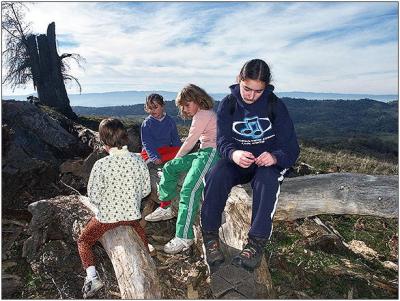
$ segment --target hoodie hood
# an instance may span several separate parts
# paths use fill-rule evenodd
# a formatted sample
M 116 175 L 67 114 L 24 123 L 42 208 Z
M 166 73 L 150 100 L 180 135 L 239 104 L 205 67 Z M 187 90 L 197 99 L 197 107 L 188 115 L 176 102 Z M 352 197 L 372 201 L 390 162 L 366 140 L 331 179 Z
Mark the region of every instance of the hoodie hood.
M 262 103 L 262 100 L 266 101 L 268 97 L 269 93 L 273 92 L 274 90 L 274 86 L 270 84 L 266 86 L 265 90 L 264 91 L 258 100 L 252 104 L 248 104 L 244 102 L 241 96 L 240 92 L 240 88 L 239 84 L 234 84 L 229 87 L 232 95 L 237 99 L 237 103 L 242 107 L 252 106 L 254 104 L 260 101 L 260 99 Z

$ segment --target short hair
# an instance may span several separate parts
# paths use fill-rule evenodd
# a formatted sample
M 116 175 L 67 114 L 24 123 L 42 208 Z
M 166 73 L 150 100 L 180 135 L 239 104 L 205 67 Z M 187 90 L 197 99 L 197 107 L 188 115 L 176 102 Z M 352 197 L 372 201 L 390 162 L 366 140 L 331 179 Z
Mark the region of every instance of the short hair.
M 238 76 L 237 77 L 237 81 L 240 82 L 241 80 L 245 80 L 249 79 L 254 80 L 258 80 L 263 82 L 267 85 L 270 84 L 271 80 L 271 74 L 270 69 L 267 63 L 264 61 L 260 59 L 253 59 L 251 60 L 246 62 L 243 66 Z
M 128 134 L 124 126 L 120 120 L 113 118 L 108 118 L 102 120 L 99 125 L 99 131 L 100 141 L 105 145 L 112 147 L 116 147 L 121 148 L 126 145 L 127 145 L 129 141 Z
M 205 110 L 209 110 L 213 108 L 214 103 L 212 98 L 208 95 L 206 91 L 199 87 L 193 84 L 188 84 L 179 92 L 177 96 L 175 101 L 176 105 L 179 109 L 180 115 L 184 118 L 190 117 L 183 111 L 184 104 L 188 102 L 195 102 L 201 109 Z
M 154 105 L 155 103 L 161 105 L 159 106 L 164 106 L 165 104 L 162 96 L 158 94 L 154 93 L 149 95 L 146 97 L 146 102 L 144 108 L 144 109 L 147 113 L 150 111 L 150 107 Z

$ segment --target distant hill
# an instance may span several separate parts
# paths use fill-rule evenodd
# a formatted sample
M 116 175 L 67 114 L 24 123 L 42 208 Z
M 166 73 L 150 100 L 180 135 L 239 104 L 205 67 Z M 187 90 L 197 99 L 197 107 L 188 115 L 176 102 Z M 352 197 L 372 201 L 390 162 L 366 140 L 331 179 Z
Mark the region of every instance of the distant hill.
M 109 106 L 133 105 L 136 104 L 144 103 L 146 96 L 152 93 L 158 93 L 162 95 L 165 100 L 173 100 L 176 98 L 177 92 L 163 91 L 118 91 L 114 92 L 96 93 L 72 94 L 68 94 L 72 106 L 102 107 Z M 306 92 L 277 92 L 278 97 L 283 97 L 298 98 L 314 100 L 337 100 L 341 99 L 352 100 L 364 99 L 367 98 L 385 102 L 398 100 L 398 95 L 379 95 L 357 94 L 322 93 Z M 7 99 L 26 100 L 26 96 L 33 95 L 37 96 L 35 93 L 27 95 L 3 96 L 2 99 Z M 211 96 L 217 101 L 222 99 L 229 91 L 227 89 L 225 93 L 212 93 Z
M 281 97 L 298 98 L 302 99 L 315 100 L 352 100 L 367 99 L 371 99 L 384 102 L 397 101 L 398 99 L 398 95 L 389 94 L 383 95 L 359 94 L 350 94 L 330 93 L 326 93 L 304 92 L 277 92 L 278 96 Z
M 312 100 L 283 97 L 282 99 L 286 104 L 294 122 L 298 137 L 307 144 L 326 148 L 330 150 L 349 150 L 363 154 L 370 154 L 378 158 L 388 160 L 397 160 L 398 146 L 398 101 L 386 103 L 369 99 L 353 100 Z M 89 107 L 73 107 L 74 111 L 79 115 L 116 116 L 121 117 L 134 117 L 142 119 L 146 116 L 142 103 L 137 105 L 93 108 Z M 178 124 L 189 125 L 188 121 L 184 122 L 177 114 L 178 112 L 173 101 L 166 101 L 166 112 L 175 119 Z M 220 103 L 216 101 L 216 109 Z

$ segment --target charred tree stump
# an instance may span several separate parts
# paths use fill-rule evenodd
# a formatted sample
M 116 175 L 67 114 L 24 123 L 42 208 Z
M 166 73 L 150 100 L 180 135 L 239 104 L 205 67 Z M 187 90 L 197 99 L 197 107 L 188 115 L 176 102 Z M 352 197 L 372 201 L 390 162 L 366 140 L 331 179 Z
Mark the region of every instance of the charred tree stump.
M 57 54 L 55 27 L 55 23 L 53 22 L 49 24 L 47 31 L 47 35 L 42 34 L 37 36 L 32 35 L 27 38 L 28 52 L 31 58 L 32 66 L 32 72 L 34 85 L 37 89 L 40 103 L 54 108 L 66 116 L 72 119 L 77 119 L 76 114 L 72 111 L 65 87 L 61 69 L 61 57 Z

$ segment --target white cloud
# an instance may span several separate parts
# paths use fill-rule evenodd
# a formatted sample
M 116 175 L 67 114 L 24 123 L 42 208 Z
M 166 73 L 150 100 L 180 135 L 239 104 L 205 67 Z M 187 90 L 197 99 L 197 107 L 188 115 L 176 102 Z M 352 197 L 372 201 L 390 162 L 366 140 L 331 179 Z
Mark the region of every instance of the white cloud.
M 77 52 L 87 59 L 84 71 L 73 67 L 72 73 L 80 79 L 84 93 L 121 90 L 168 90 L 177 91 L 186 83 L 193 82 L 212 92 L 224 92 L 234 80 L 242 65 L 246 60 L 257 57 L 264 59 L 271 65 L 275 84 L 278 91 L 300 91 L 390 94 L 396 94 L 398 78 L 397 39 L 397 16 L 382 17 L 373 27 L 367 23 L 397 9 L 396 4 L 384 3 L 331 3 L 309 2 L 273 3 L 258 2 L 246 3 L 158 3 L 151 2 L 134 4 L 118 2 L 105 3 L 97 2 L 42 2 L 33 6 L 29 15 L 35 32 L 44 34 L 48 23 L 55 21 L 58 37 L 70 39 L 74 43 L 63 49 L 61 40 L 60 52 Z M 391 31 L 396 31 L 396 37 L 385 40 Z M 380 39 L 381 43 L 369 43 Z

